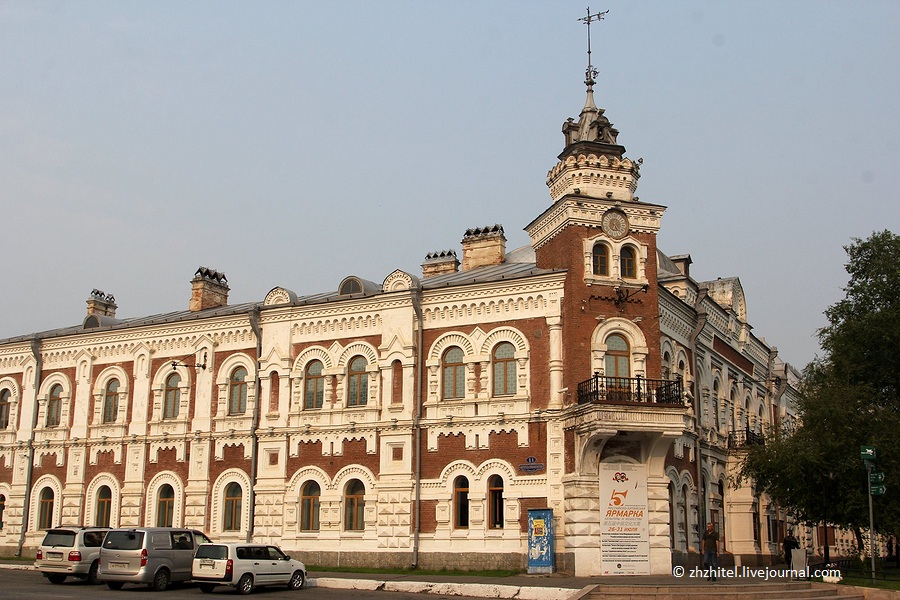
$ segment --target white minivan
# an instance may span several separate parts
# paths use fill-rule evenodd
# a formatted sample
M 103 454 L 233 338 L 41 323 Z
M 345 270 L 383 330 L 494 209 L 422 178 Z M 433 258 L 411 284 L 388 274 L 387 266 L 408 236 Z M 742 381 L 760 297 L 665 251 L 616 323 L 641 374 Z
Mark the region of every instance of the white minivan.
M 256 587 L 272 585 L 285 585 L 290 589 L 301 589 L 306 583 L 306 567 L 302 562 L 292 559 L 276 546 L 272 545 L 244 543 L 205 543 L 198 547 L 193 559 L 191 579 L 198 584 L 202 592 L 210 593 L 219 585 L 233 586 L 240 594 L 248 594 Z

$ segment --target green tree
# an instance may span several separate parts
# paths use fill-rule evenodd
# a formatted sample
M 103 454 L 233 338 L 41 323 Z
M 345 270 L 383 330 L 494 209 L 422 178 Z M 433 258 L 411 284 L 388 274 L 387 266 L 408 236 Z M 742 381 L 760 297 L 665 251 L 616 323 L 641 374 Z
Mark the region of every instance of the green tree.
M 801 424 L 791 435 L 776 431 L 767 436 L 765 445 L 749 448 L 738 477 L 739 483 L 752 483 L 758 492 L 764 492 L 799 519 L 809 523 L 824 522 L 859 531 L 869 526 L 867 472 L 858 452 L 861 445 L 875 446 L 878 452 L 877 469 L 886 473 L 887 494 L 875 498 L 876 530 L 883 533 L 900 533 L 900 360 L 900 237 L 884 230 L 845 247 L 849 260 L 845 267 L 850 277 L 845 298 L 825 311 L 829 324 L 818 332 L 824 355 L 805 368 L 797 409 Z

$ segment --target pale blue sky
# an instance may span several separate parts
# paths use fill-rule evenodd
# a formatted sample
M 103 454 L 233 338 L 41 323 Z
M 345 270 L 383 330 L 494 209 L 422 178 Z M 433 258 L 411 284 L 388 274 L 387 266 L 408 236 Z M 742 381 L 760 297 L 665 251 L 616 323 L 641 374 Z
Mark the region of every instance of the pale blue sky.
M 81 323 L 92 287 L 116 295 L 121 318 L 187 309 L 192 275 L 200 264 L 225 271 L 234 303 L 260 300 L 276 285 L 304 294 L 332 290 L 350 273 L 378 282 L 397 267 L 417 274 L 427 252 L 457 248 L 466 228 L 503 223 L 510 249 L 529 243 L 522 228 L 550 204 L 545 179 L 564 143 L 560 125 L 584 106 L 585 1 L 424 2 L 1 1 L 0 6 L 0 205 L 4 217 L 0 338 Z M 591 9 L 610 13 L 593 31 L 594 64 L 600 71 L 595 97 L 615 126 L 629 157 L 645 159 L 637 193 L 642 200 L 667 206 L 658 244 L 668 254 L 691 253 L 695 278 L 741 277 L 754 332 L 779 348 L 783 359 L 801 368 L 819 351 L 813 334 L 845 283 L 843 244 L 884 228 L 900 233 L 900 3 L 868 1 L 642 2 L 607 0 Z

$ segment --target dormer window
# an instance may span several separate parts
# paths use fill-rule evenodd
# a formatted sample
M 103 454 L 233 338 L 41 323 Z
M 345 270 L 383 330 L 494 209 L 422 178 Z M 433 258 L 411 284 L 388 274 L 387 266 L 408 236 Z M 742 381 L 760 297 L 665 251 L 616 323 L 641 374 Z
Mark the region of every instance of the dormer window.
M 343 281 L 340 287 L 339 292 L 340 295 L 344 295 L 357 294 L 362 293 L 363 289 L 361 282 L 357 279 L 352 277 Z

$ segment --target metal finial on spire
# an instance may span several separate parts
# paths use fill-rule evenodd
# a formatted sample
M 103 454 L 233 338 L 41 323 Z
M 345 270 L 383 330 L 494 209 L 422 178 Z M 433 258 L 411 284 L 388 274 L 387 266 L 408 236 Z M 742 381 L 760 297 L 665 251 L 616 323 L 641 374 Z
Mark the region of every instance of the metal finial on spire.
M 609 11 L 599 12 L 592 15 L 588 6 L 587 10 L 587 16 L 577 19 L 587 25 L 587 55 L 588 61 L 585 78 L 585 85 L 591 88 L 595 83 L 595 78 L 599 71 L 593 67 L 591 60 L 591 45 L 590 26 L 593 21 L 601 21 Z

